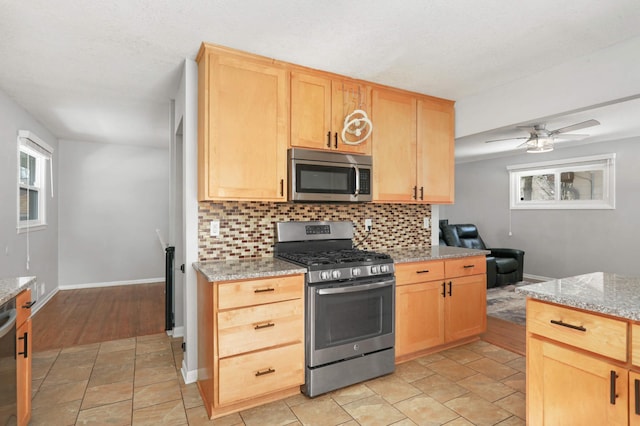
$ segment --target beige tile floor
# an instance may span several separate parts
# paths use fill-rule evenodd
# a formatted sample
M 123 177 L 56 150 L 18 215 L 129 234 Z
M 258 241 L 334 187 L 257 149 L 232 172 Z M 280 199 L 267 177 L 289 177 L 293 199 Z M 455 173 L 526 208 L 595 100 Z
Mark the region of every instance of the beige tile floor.
M 525 361 L 523 357 L 481 341 L 420 358 L 397 366 L 395 373 L 311 399 L 299 395 L 211 421 L 207 417 L 195 384 L 185 385 L 179 371 L 182 360 L 181 339 L 172 339 L 163 334 L 154 335 L 37 353 L 33 355 L 33 380 L 32 425 L 74 425 L 97 424 L 122 425 L 302 425 L 480 425 L 525 425 Z

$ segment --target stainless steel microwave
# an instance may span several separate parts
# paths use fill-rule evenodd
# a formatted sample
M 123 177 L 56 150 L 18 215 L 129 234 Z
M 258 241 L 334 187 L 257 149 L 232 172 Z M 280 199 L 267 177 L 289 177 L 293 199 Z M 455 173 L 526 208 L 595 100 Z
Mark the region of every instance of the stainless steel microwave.
M 356 154 L 351 154 L 319 151 L 297 148 L 293 148 L 288 150 L 288 159 L 289 201 L 358 202 L 370 202 L 372 198 L 372 163 L 371 156 Z

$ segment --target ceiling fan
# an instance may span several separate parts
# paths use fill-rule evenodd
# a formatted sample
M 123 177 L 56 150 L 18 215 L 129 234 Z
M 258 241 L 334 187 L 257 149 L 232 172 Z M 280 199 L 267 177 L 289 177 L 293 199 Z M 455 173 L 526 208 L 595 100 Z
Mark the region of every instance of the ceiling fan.
M 527 153 L 540 153 L 552 151 L 554 146 L 554 141 L 557 135 L 562 134 L 562 138 L 569 137 L 574 137 L 589 136 L 582 134 L 574 134 L 566 133 L 572 131 L 599 125 L 599 121 L 592 119 L 554 130 L 547 130 L 545 124 L 538 124 L 531 126 L 519 126 L 516 128 L 528 130 L 530 134 L 528 137 L 521 137 L 500 139 L 485 141 L 485 143 L 489 143 L 508 140 L 512 140 L 527 139 L 521 144 L 516 148 L 527 147 Z

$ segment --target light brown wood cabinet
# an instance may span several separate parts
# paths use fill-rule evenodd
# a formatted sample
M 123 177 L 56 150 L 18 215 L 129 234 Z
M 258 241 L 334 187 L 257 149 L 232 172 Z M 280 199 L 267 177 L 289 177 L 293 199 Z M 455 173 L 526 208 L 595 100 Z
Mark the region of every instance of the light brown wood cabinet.
M 287 197 L 287 167 L 286 160 L 289 132 L 289 72 L 284 66 L 268 59 L 203 44 L 197 57 L 198 67 L 198 194 L 199 200 L 244 200 L 285 201 Z
M 16 321 L 16 345 L 17 379 L 17 417 L 18 425 L 27 425 L 31 417 L 31 408 L 32 346 L 32 335 L 31 308 L 32 302 L 30 289 L 26 289 L 16 296 L 16 308 L 17 312 Z
M 235 281 L 208 282 L 202 274 L 198 274 L 198 386 L 210 418 L 215 418 L 299 393 L 304 380 L 304 275 L 294 275 Z
M 372 119 L 374 123 L 373 143 L 374 179 L 374 201 L 381 202 L 424 203 L 453 203 L 454 195 L 454 113 L 453 102 L 396 90 L 374 87 L 372 98 Z
M 527 306 L 527 424 L 546 425 L 564 424 L 573 425 L 595 424 L 614 425 L 640 424 L 640 380 L 637 389 L 635 382 L 640 376 L 638 369 L 631 363 L 638 348 L 634 347 L 640 337 L 635 335 L 638 326 L 625 319 L 620 319 L 528 298 Z M 629 340 L 629 329 L 633 335 Z
M 291 146 L 322 150 L 367 154 L 371 153 L 371 137 L 356 145 L 346 144 L 342 138 L 342 132 L 345 117 L 356 109 L 364 110 L 370 117 L 371 97 L 371 91 L 370 87 L 359 82 L 332 78 L 324 73 L 320 72 L 306 72 L 293 70 L 291 74 Z M 358 138 L 352 138 L 348 141 L 354 141 Z
M 401 362 L 414 358 L 439 346 L 450 344 L 478 335 L 486 330 L 486 259 L 483 255 L 464 258 L 439 260 L 400 264 L 396 264 L 396 361 Z

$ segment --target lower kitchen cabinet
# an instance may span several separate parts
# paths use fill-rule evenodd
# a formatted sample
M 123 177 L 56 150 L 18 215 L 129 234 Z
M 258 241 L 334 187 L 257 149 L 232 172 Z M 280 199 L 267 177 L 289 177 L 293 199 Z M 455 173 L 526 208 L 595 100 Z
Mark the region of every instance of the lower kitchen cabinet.
M 560 424 L 581 425 L 626 425 L 628 409 L 628 370 L 613 363 L 536 338 L 530 338 L 527 343 L 529 363 L 527 396 L 528 400 L 527 415 L 527 424 L 536 425 L 556 425 Z
M 396 361 L 401 362 L 414 358 L 441 345 L 450 344 L 479 335 L 486 330 L 486 261 L 484 256 L 396 264 Z
M 544 425 L 566 424 L 571 425 L 640 425 L 640 377 L 633 354 L 639 336 L 635 336 L 636 325 L 625 319 L 611 317 L 529 298 L 527 302 L 527 424 Z M 629 339 L 629 329 L 633 335 Z
M 208 282 L 202 274 L 198 274 L 198 386 L 210 418 L 215 418 L 275 400 L 300 393 L 300 387 L 304 382 L 304 275 L 293 275 L 233 281 Z
M 27 425 L 31 417 L 31 379 L 32 375 L 31 371 L 32 365 L 32 331 L 31 310 L 32 302 L 30 289 L 27 289 L 16 296 L 16 308 L 17 312 L 16 321 L 16 342 L 17 396 L 17 425 Z

